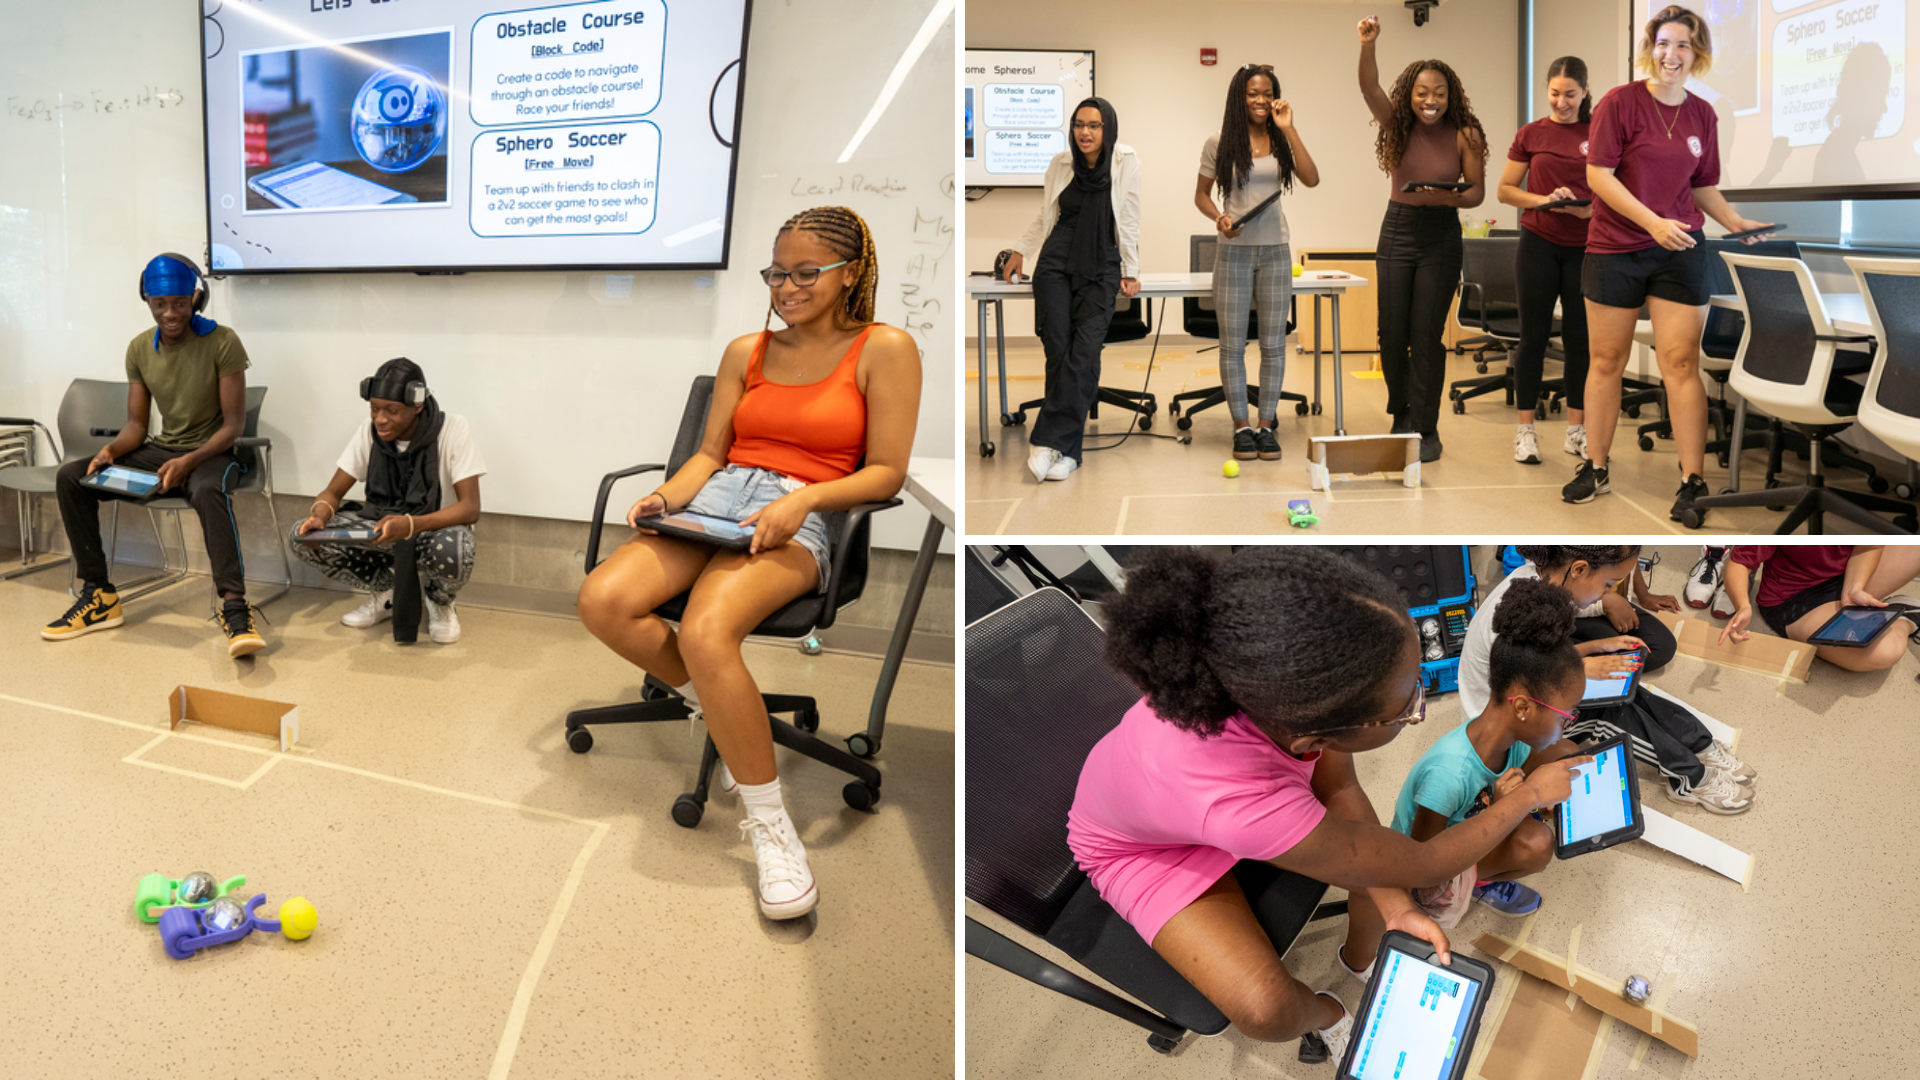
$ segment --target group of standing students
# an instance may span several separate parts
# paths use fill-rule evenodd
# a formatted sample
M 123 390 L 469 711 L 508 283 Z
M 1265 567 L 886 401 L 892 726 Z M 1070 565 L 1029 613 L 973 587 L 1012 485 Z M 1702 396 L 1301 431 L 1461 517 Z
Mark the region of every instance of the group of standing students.
M 1737 213 L 1720 193 L 1717 117 L 1685 84 L 1711 67 L 1711 38 L 1704 18 L 1677 4 L 1657 12 L 1643 29 L 1636 62 L 1646 77 L 1590 101 L 1585 62 L 1569 55 L 1549 66 L 1549 115 L 1524 126 L 1513 140 L 1496 197 L 1522 211 L 1516 277 L 1520 283 L 1521 341 L 1516 357 L 1516 462 L 1541 463 L 1533 416 L 1558 305 L 1570 420 L 1563 449 L 1581 461 L 1561 497 L 1582 504 L 1608 492 L 1608 464 L 1624 373 L 1642 306 L 1648 309 L 1683 481 L 1671 514 L 1677 520 L 1702 494 L 1708 401 L 1698 375 L 1698 347 L 1710 294 L 1703 226 L 1708 215 L 1732 233 L 1763 228 Z M 1359 86 L 1376 124 L 1375 159 L 1392 184 L 1375 251 L 1380 348 L 1392 433 L 1418 433 L 1423 463 L 1442 456 L 1437 428 L 1446 371 L 1445 325 L 1464 260 L 1458 213 L 1485 201 L 1487 137 L 1454 70 L 1437 58 L 1411 62 L 1386 89 L 1374 58 L 1380 23 L 1371 16 L 1359 23 Z M 1117 115 L 1105 99 L 1087 98 L 1072 114 L 1073 149 L 1056 156 L 1045 177 L 1041 211 L 1006 260 L 1002 274 L 1012 281 L 1031 263 L 1038 331 L 1046 358 L 1046 396 L 1030 439 L 1029 467 L 1037 481 L 1066 479 L 1081 463 L 1083 424 L 1098 391 L 1100 353 L 1117 294 L 1132 298 L 1139 289 L 1140 162 L 1132 147 L 1119 143 Z M 1284 372 L 1285 316 L 1291 297 L 1291 240 L 1279 195 L 1321 180 L 1271 66 L 1249 64 L 1232 77 L 1222 127 L 1202 147 L 1194 202 L 1218 232 L 1213 278 L 1223 392 L 1234 422 L 1233 457 L 1277 461 L 1282 451 L 1273 430 Z M 1262 309 L 1257 415 L 1250 415 L 1246 362 L 1248 311 Z

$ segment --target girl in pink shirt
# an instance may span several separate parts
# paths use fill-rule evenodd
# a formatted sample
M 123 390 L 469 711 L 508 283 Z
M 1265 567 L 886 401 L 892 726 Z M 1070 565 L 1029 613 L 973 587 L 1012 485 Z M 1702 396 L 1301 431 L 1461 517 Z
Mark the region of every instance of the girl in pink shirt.
M 1088 755 L 1067 824 L 1069 846 L 1101 895 L 1174 967 L 1251 1038 L 1285 1042 L 1316 1031 L 1337 1056 L 1352 1025 L 1341 1000 L 1293 980 L 1231 871 L 1240 859 L 1260 860 L 1350 890 L 1350 928 L 1339 958 L 1364 980 L 1385 929 L 1399 929 L 1433 942 L 1444 964 L 1451 959 L 1445 933 L 1414 906 L 1407 889 L 1446 882 L 1488 853 L 1531 811 L 1567 797 L 1574 758 L 1537 769 L 1523 792 L 1422 844 L 1383 826 L 1355 774 L 1351 755 L 1385 745 L 1426 713 L 1417 633 L 1395 589 L 1375 572 L 1326 549 L 1276 546 L 1244 549 L 1218 564 L 1194 548 L 1154 549 L 1130 570 L 1128 587 L 1109 607 L 1108 660 L 1147 695 Z

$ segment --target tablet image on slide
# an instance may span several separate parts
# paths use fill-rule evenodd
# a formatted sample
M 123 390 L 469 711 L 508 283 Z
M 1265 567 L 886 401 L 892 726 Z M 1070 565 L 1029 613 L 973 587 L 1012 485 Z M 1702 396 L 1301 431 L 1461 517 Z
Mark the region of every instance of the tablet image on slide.
M 1354 1028 L 1338 1071 L 1338 1080 L 1455 1080 L 1465 1075 L 1483 1011 L 1495 978 L 1490 966 L 1454 950 L 1451 966 L 1438 965 L 1432 944 L 1399 931 L 1389 931 L 1383 938 L 1360 1008 L 1353 1011 Z
M 1610 847 L 1642 836 L 1646 823 L 1639 811 L 1640 803 L 1637 776 L 1627 745 L 1627 736 L 1623 734 L 1582 747 L 1582 752 L 1595 758 L 1574 772 L 1572 795 L 1555 809 L 1556 857 L 1564 859 Z
M 396 205 L 419 202 L 416 197 L 402 193 L 319 162 L 305 162 L 248 178 L 247 187 L 281 209 L 334 209 Z
M 107 491 L 139 497 L 145 497 L 154 493 L 160 487 L 158 474 L 116 466 L 109 466 L 82 479 L 84 485 Z
M 1809 644 L 1844 647 L 1866 647 L 1896 621 L 1906 615 L 1905 609 L 1899 607 L 1877 608 L 1861 606 L 1847 606 L 1841 610 L 1808 637 Z

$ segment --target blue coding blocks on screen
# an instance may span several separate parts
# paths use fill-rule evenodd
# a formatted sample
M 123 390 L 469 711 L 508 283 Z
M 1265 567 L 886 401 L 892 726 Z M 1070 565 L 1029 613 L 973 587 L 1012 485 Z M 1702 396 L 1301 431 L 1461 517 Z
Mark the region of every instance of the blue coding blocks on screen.
M 1450 1074 L 1471 1017 L 1478 984 L 1395 950 L 1382 955 L 1387 965 L 1361 1036 L 1362 1042 L 1354 1059 L 1353 1074 L 1365 1080 L 1437 1080 Z
M 1625 770 L 1630 767 L 1623 744 L 1607 750 L 1576 772 L 1574 794 L 1561 804 L 1559 810 L 1562 829 L 1561 842 L 1565 844 L 1621 829 L 1630 823 L 1632 816 L 1631 797 Z

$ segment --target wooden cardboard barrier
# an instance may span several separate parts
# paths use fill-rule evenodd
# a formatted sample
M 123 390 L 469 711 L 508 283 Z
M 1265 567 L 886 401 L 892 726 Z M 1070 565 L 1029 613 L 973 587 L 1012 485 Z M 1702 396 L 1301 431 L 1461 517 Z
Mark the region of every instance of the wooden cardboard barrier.
M 278 738 L 281 751 L 286 752 L 298 739 L 297 706 L 234 694 L 180 685 L 170 697 L 170 730 L 177 730 L 183 719 L 237 731 L 250 732 Z
M 1605 1014 L 1659 1039 L 1692 1058 L 1699 1058 L 1698 1031 L 1694 1026 L 1656 1007 L 1636 1005 L 1624 998 L 1620 992 L 1625 980 L 1604 975 L 1547 952 L 1534 945 L 1495 934 L 1484 934 L 1472 943 L 1475 947 L 1560 990 L 1561 1001 L 1569 991 Z
M 1512 979 L 1513 984 L 1496 1027 L 1487 1034 L 1492 1043 L 1472 1075 L 1475 1080 L 1578 1080 L 1594 1075 L 1589 1065 L 1597 1065 L 1614 1019 L 1576 998 L 1570 1007 L 1567 992 L 1538 979 L 1520 975 Z
M 1404 487 L 1415 488 L 1420 486 L 1419 434 L 1367 435 L 1311 437 L 1308 466 L 1310 486 L 1313 490 L 1329 490 L 1334 475 L 1350 476 L 1382 474 L 1400 476 Z
M 1714 663 L 1774 678 L 1804 683 L 1808 677 L 1815 650 L 1812 645 L 1755 631 L 1746 642 L 1718 641 L 1721 629 L 1709 623 L 1673 612 L 1660 612 L 1657 617 L 1675 634 L 1678 652 Z

